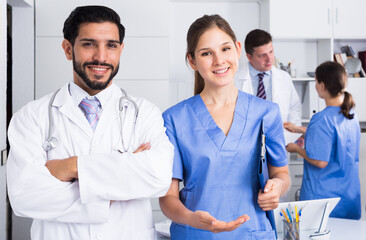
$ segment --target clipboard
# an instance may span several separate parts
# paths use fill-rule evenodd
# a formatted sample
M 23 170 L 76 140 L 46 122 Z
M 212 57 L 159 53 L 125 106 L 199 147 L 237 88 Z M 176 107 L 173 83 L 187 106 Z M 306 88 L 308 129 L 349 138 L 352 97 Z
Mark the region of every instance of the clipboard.
M 263 120 L 261 121 L 260 140 L 260 153 L 258 169 L 258 175 L 261 188 L 263 192 L 266 183 L 269 178 L 268 168 L 266 154 L 266 147 L 265 143 L 266 139 L 264 132 Z M 266 215 L 269 220 L 272 227 L 275 232 L 276 238 L 277 240 L 277 232 L 276 227 L 274 214 L 273 210 L 269 210 L 271 211 L 266 211 Z

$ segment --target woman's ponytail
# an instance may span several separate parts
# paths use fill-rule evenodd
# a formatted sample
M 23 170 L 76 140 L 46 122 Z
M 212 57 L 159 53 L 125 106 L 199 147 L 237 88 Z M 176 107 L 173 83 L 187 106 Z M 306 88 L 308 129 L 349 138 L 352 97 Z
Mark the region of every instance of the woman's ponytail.
M 353 112 L 351 115 L 350 110 L 355 107 L 355 103 L 352 96 L 349 92 L 345 91 L 343 91 L 344 95 L 344 99 L 342 104 L 341 106 L 341 110 L 340 112 L 348 119 L 353 119 L 354 115 Z

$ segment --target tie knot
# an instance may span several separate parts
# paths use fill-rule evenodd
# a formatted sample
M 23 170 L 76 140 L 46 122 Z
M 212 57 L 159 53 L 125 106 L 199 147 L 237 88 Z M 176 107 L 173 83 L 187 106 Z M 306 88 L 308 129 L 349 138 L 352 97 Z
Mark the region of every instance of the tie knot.
M 262 80 L 264 76 L 265 73 L 258 73 L 258 76 L 260 80 Z
M 97 125 L 99 119 L 98 112 L 100 104 L 99 100 L 96 98 L 90 99 L 84 98 L 80 103 L 79 105 L 88 121 L 93 130 L 94 131 Z
M 79 105 L 86 114 L 94 114 L 98 112 L 100 104 L 99 100 L 97 98 L 87 99 L 89 98 L 84 98 L 80 103 Z

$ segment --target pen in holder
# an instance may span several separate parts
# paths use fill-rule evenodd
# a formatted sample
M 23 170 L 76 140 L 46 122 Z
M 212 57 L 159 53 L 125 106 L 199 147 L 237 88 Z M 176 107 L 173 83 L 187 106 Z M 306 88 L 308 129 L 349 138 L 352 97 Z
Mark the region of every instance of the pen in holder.
M 290 222 L 285 220 L 283 220 L 283 239 L 286 240 L 300 240 L 300 221 L 294 221 Z
M 280 69 L 285 71 L 292 77 L 296 77 L 296 71 L 292 72 L 291 68 L 294 61 L 294 59 L 291 63 L 290 61 L 287 65 L 282 64 L 284 63 L 279 62 L 280 68 Z

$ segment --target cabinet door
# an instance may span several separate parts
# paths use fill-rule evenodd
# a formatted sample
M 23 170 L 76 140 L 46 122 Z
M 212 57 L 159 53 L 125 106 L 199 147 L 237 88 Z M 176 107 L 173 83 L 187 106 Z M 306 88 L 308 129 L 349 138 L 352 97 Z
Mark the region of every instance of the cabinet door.
M 366 85 L 366 80 L 363 78 L 349 78 L 348 80 L 347 91 L 351 93 L 356 104 L 355 111 L 357 115 L 360 122 L 366 122 L 366 97 L 365 93 Z
M 334 0 L 334 38 L 366 38 L 366 24 L 364 23 L 364 19 L 366 8 L 366 0 Z
M 6 71 L 7 69 L 7 45 L 6 47 L 7 33 L 6 31 L 7 27 L 6 20 L 7 10 L 5 1 L 0 1 L 0 151 L 6 149 L 6 113 L 7 109 L 6 102 L 6 95 L 7 75 Z M 6 166 L 3 166 L 0 158 L 0 222 L 0 239 L 7 239 L 7 215 L 6 190 Z
M 266 13 L 261 11 L 261 18 L 265 19 L 265 18 L 269 19 L 269 29 L 274 38 L 303 38 L 307 39 L 324 38 L 330 38 L 332 34 L 331 19 L 331 10 L 332 4 L 331 0 L 288 0 L 269 0 L 268 16 L 262 16 Z

